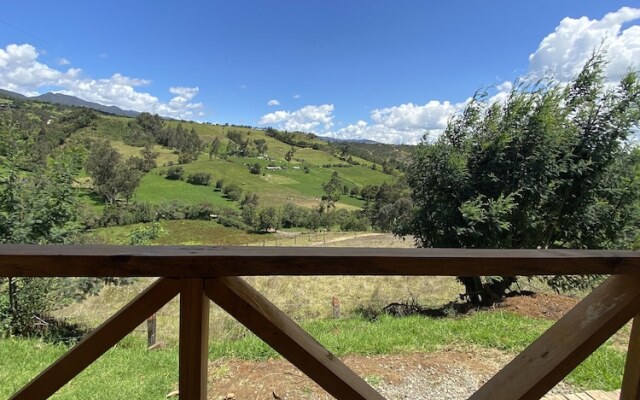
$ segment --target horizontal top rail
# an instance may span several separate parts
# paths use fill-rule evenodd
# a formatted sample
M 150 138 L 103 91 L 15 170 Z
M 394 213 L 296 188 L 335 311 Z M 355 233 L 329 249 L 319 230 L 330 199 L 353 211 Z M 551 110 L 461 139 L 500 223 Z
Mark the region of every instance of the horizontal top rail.
M 0 277 L 105 277 L 134 277 L 201 278 L 225 276 L 288 275 L 408 275 L 421 276 L 530 275 L 631 274 L 640 274 L 640 251 L 561 250 L 436 249 L 336 248 L 264 247 L 151 246 L 61 245 L 0 245 Z

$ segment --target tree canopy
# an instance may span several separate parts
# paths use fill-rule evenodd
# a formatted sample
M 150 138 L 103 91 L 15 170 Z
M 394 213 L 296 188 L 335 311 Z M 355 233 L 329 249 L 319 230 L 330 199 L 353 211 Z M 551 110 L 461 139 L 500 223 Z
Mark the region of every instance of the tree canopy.
M 631 144 L 640 122 L 640 83 L 635 72 L 628 72 L 617 85 L 607 84 L 604 79 L 605 55 L 596 52 L 572 82 L 564 85 L 547 78 L 534 83 L 517 83 L 505 101 L 492 101 L 486 93 L 477 93 L 461 114 L 452 119 L 442 136 L 433 143 L 423 141 L 415 152 L 408 176 L 414 205 L 410 222 L 397 229 L 397 233 L 414 235 L 420 247 L 511 248 L 627 248 L 636 237 L 640 220 L 640 152 Z M 502 289 L 491 295 L 484 290 L 488 286 L 477 279 L 463 281 L 469 292 L 474 292 L 473 300 L 486 302 L 502 294 Z M 506 279 L 505 289 L 513 279 Z

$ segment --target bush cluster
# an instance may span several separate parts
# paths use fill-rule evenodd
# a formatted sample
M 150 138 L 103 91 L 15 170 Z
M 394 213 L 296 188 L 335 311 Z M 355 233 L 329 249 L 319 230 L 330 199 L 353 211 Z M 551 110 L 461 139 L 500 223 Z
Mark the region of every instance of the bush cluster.
M 139 223 L 146 223 L 163 220 L 178 220 L 182 219 L 193 220 L 211 220 L 216 216 L 221 214 L 228 213 L 227 209 L 223 209 L 216 207 L 209 203 L 201 203 L 193 205 L 173 201 L 156 205 L 152 205 L 148 203 L 138 203 L 115 205 L 107 205 L 100 216 L 85 216 L 84 221 L 86 229 L 91 229 L 101 227 L 129 225 Z
M 212 178 L 211 174 L 209 173 L 197 172 L 198 173 L 190 174 L 187 179 L 187 183 L 189 183 L 195 185 L 209 186 L 211 182 Z

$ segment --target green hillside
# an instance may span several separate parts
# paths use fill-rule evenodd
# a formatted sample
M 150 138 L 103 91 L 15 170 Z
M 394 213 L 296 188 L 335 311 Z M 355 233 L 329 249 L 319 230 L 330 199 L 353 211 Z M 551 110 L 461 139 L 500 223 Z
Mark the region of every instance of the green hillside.
M 398 158 L 393 146 L 377 148 L 375 153 L 362 150 L 360 146 L 353 146 L 353 153 L 347 153 L 344 148 L 323 141 L 311 134 L 286 132 L 248 127 L 170 120 L 156 120 L 163 130 L 172 131 L 193 132 L 202 141 L 199 150 L 186 162 L 180 159 L 180 149 L 163 144 L 143 129 L 143 123 L 135 118 L 111 115 L 76 107 L 57 105 L 28 100 L 2 98 L 1 115 L 19 118 L 18 125 L 31 132 L 41 131 L 37 140 L 42 141 L 45 155 L 58 146 L 81 145 L 90 153 L 98 141 L 105 141 L 120 154 L 123 161 L 142 158 L 145 143 L 156 154 L 155 167 L 142 174 L 139 185 L 130 197 L 131 201 L 158 204 L 178 201 L 187 205 L 206 203 L 216 207 L 240 210 L 238 198 L 231 200 L 214 186 L 221 180 L 225 186 L 234 185 L 239 187 L 243 195 L 257 193 L 262 204 L 279 205 L 289 203 L 308 208 L 316 208 L 325 194 L 323 186 L 337 172 L 343 193 L 335 204 L 336 209 L 357 210 L 363 207 L 365 201 L 357 195 L 363 187 L 393 182 L 400 173 L 381 164 L 388 158 Z M 105 204 L 101 197 L 90 192 L 94 184 L 86 169 L 76 178 L 82 201 L 95 210 L 101 210 Z M 188 176 L 200 173 L 211 174 L 210 185 L 203 186 L 187 183 Z M 184 171 L 182 180 L 172 180 L 165 178 L 169 169 L 179 164 Z M 229 149 L 237 146 L 237 142 L 247 142 L 252 148 L 247 154 L 232 153 Z M 211 144 L 216 139 L 220 144 L 218 154 L 210 155 Z M 262 142 L 266 150 L 261 153 L 256 150 L 257 142 Z M 259 173 L 251 172 L 249 167 L 259 166 Z M 384 157 L 384 148 L 390 149 L 389 157 Z
M 258 193 L 261 199 L 270 203 L 282 204 L 289 202 L 308 207 L 316 206 L 323 195 L 322 185 L 329 180 L 333 172 L 337 171 L 343 183 L 351 187 L 361 188 L 367 185 L 376 185 L 394 180 L 392 176 L 381 172 L 382 167 L 359 157 L 351 157 L 352 165 L 332 152 L 335 148 L 318 139 L 305 139 L 315 147 L 302 147 L 292 146 L 266 134 L 265 130 L 242 127 L 205 124 L 190 122 L 166 121 L 166 126 L 177 127 L 179 123 L 185 130 L 194 130 L 205 144 L 205 148 L 195 161 L 183 165 L 185 176 L 200 172 L 212 174 L 212 184 L 221 179 L 227 184 L 238 184 L 244 193 Z M 212 186 L 199 186 L 180 181 L 168 180 L 163 176 L 168 167 L 178 163 L 178 153 L 173 149 L 155 144 L 152 149 L 158 153 L 157 163 L 158 167 L 145 174 L 133 197 L 135 201 L 158 203 L 177 200 L 188 203 L 208 202 L 223 207 L 238 207 L 234 203 L 224 198 L 219 191 L 214 191 Z M 129 126 L 134 118 L 101 115 L 92 125 L 79 130 L 70 137 L 70 142 L 81 142 L 90 139 L 106 139 L 124 158 L 139 157 L 142 147 L 131 145 L 131 130 Z M 264 140 L 268 148 L 265 156 L 243 157 L 234 156 L 209 158 L 208 147 L 216 137 L 221 141 L 221 149 L 226 149 L 230 141 L 226 136 L 230 131 L 239 132 L 244 140 Z M 337 204 L 337 208 L 358 209 L 364 204 L 362 199 L 343 195 Z M 258 175 L 250 173 L 249 166 L 258 163 L 263 171 Z M 293 147 L 295 155 L 288 163 L 285 158 L 286 153 Z M 281 170 L 266 170 L 270 164 L 281 168 Z

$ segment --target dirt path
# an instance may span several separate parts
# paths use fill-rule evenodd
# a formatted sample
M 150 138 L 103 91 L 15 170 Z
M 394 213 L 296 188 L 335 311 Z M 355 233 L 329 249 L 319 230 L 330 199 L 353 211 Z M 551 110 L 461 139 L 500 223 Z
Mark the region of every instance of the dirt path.
M 329 243 L 343 242 L 344 241 L 364 238 L 366 237 L 383 236 L 386 234 L 378 233 L 363 233 L 356 236 L 358 237 L 352 236 L 348 236 L 337 238 L 332 239 L 324 241 L 321 241 L 310 244 L 310 246 L 323 246 Z
M 466 399 L 504 365 L 510 360 L 511 356 L 496 350 L 479 350 L 461 351 L 457 350 L 423 354 L 414 354 L 371 356 L 349 356 L 342 359 L 346 364 L 380 391 L 383 396 L 390 400 L 410 399 L 414 400 L 429 399 L 458 400 Z M 218 400 L 228 399 L 239 400 L 274 400 L 273 392 L 283 400 L 308 399 L 334 399 L 285 360 L 272 360 L 264 362 L 256 362 L 231 359 L 210 362 L 209 399 Z M 574 390 L 567 385 L 562 384 L 555 389 L 555 393 L 569 393 Z

